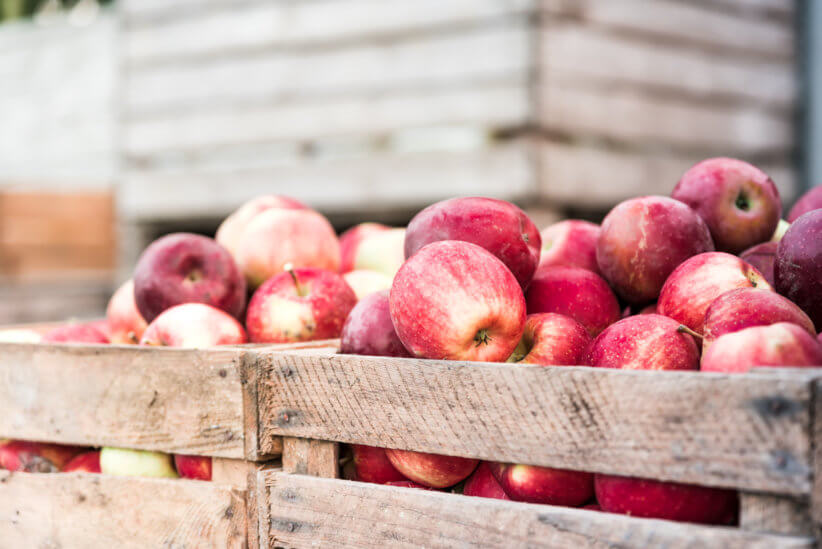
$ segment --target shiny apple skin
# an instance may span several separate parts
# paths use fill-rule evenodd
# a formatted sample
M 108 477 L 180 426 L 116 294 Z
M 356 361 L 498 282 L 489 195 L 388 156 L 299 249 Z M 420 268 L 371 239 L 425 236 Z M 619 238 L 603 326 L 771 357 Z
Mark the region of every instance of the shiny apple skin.
M 822 366 L 822 348 L 817 340 L 804 329 L 796 324 L 783 322 L 764 326 L 756 326 L 725 334 L 714 340 L 702 355 L 700 369 L 709 372 L 743 373 L 757 367 L 790 367 L 794 368 Z
M 353 308 L 348 315 L 343 326 L 340 338 L 340 352 L 344 354 L 350 354 L 376 356 L 407 357 L 413 356 L 404 347 L 397 334 L 390 316 L 389 293 L 387 290 L 369 295 L 359 301 Z
M 822 209 L 816 209 L 802 215 L 794 221 L 778 244 L 774 271 L 775 279 L 775 286 L 778 292 L 797 304 L 813 321 L 818 332 L 822 331 Z

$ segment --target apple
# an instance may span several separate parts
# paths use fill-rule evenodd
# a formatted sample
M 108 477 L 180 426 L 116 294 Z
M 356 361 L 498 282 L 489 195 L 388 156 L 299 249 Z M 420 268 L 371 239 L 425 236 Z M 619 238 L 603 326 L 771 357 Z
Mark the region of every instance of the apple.
M 241 324 L 233 317 L 223 311 L 202 303 L 186 303 L 168 309 L 162 313 L 147 327 L 140 342 L 141 345 L 195 348 L 207 348 L 220 345 L 242 344 L 247 342 L 247 336 Z
M 592 271 L 577 267 L 552 266 L 546 268 L 540 267 L 525 294 L 528 314 L 545 313 L 556 313 L 568 316 L 582 324 L 593 338 L 604 329 L 621 318 L 620 306 L 615 295 L 605 280 Z
M 592 503 L 582 506 L 581 509 L 582 509 L 601 512 L 603 511 L 602 507 L 597 503 Z
M 778 292 L 797 304 L 813 320 L 817 331 L 822 331 L 822 209 L 816 209 L 802 215 L 794 221 L 778 245 L 774 267 L 775 286 Z
M 770 286 L 775 286 L 774 267 L 778 242 L 765 242 L 756 245 L 742 252 L 739 257 L 760 271 Z
M 507 361 L 528 364 L 557 365 L 581 365 L 586 350 L 592 339 L 585 327 L 570 317 L 554 313 L 537 313 L 529 315 L 526 320 L 525 328 L 521 341 Z
M 452 486 L 468 477 L 474 471 L 479 461 L 474 459 L 395 449 L 385 449 L 386 455 L 393 466 L 407 479 L 432 488 L 443 488 Z
M 658 314 L 657 305 L 656 303 L 653 303 L 646 306 L 639 310 L 640 311 L 636 314 L 642 315 L 649 314 Z
M 512 500 L 535 503 L 564 506 L 581 506 L 592 498 L 594 490 L 592 473 L 528 465 L 496 463 L 490 463 L 490 469 L 504 491 Z
M 35 330 L 20 328 L 22 329 L 12 329 L 0 330 L 0 343 L 40 343 L 42 340 L 42 335 Z
M 542 248 L 539 263 L 539 267 L 558 266 L 567 266 L 584 268 L 600 274 L 596 258 L 596 248 L 600 230 L 599 226 L 588 221 L 570 219 L 558 222 L 546 228 L 541 232 Z
M 787 222 L 792 223 L 801 216 L 810 211 L 818 209 L 822 209 L 822 186 L 817 186 L 808 191 L 799 198 L 790 211 L 787 217 Z
M 139 258 L 134 273 L 134 296 L 138 310 L 146 322 L 150 323 L 168 308 L 185 303 L 203 303 L 225 311 L 236 318 L 240 318 L 246 304 L 246 284 L 230 253 L 211 238 L 189 233 L 175 233 L 160 238 L 149 245 Z
M 738 493 L 732 490 L 620 476 L 597 474 L 594 481 L 597 500 L 603 511 L 640 517 L 707 524 L 725 524 L 738 507 Z
M 696 164 L 685 173 L 672 191 L 672 198 L 682 201 L 696 211 L 708 225 L 717 250 L 736 254 L 756 244 L 769 240 L 775 232 L 782 213 L 782 205 L 778 190 L 770 177 L 757 167 L 741 160 L 720 157 L 708 159 Z
M 647 196 L 624 201 L 610 211 L 603 221 L 597 243 L 597 263 L 603 276 L 623 299 L 634 304 L 642 304 L 655 300 L 670 273 L 681 263 L 692 256 L 713 250 L 714 246 L 707 226 L 700 216 L 684 203 L 667 197 Z
M 269 209 L 309 209 L 304 204 L 290 197 L 275 195 L 263 195 L 250 200 L 242 205 L 223 221 L 216 232 L 215 240 L 230 252 L 232 256 L 236 256 L 237 249 L 242 239 L 245 229 L 250 221 L 258 214 Z
M 790 226 L 789 222 L 781 218 L 776 229 L 771 237 L 770 242 L 774 242 L 778 243 L 782 238 L 787 230 Z
M 817 339 L 821 346 L 822 344 L 822 332 L 821 332 L 817 335 Z
M 251 288 L 256 288 L 270 278 L 283 272 L 287 263 L 296 268 L 306 268 L 310 267 L 338 271 L 340 263 L 340 249 L 336 233 L 326 218 L 316 211 L 307 209 L 268 209 L 253 217 L 243 232 L 235 256 L 237 263 L 244 274 Z
M 57 472 L 61 470 L 77 455 L 84 450 L 80 447 L 65 445 L 17 440 L 0 440 L 0 469 L 5 469 L 11 471 L 34 472 L 38 473 Z
M 89 344 L 108 344 L 109 340 L 104 333 L 91 323 L 65 325 L 55 328 L 42 335 L 41 343 L 78 343 Z
M 380 272 L 362 269 L 358 269 L 344 273 L 342 277 L 354 292 L 358 300 L 362 299 L 366 296 L 382 290 L 386 290 L 390 289 L 392 281 L 391 277 Z
M 372 483 L 383 484 L 390 482 L 403 481 L 408 480 L 392 465 L 387 456 L 385 449 L 381 448 L 363 445 L 351 445 L 353 456 L 353 460 L 356 480 Z
M 699 366 L 699 349 L 693 337 L 681 330 L 679 322 L 658 314 L 645 314 L 632 316 L 619 321 L 605 329 L 592 343 L 587 350 L 585 361 L 588 366 L 639 370 L 696 370 Z
M 366 222 L 352 227 L 341 234 L 339 238 L 339 243 L 341 255 L 340 268 L 340 273 L 346 273 L 355 269 L 355 258 L 360 244 L 365 237 L 375 233 L 385 231 L 391 228 L 380 223 Z
M 106 311 L 106 318 L 109 329 L 109 337 L 112 343 L 119 344 L 135 344 L 139 342 L 148 324 L 138 310 L 134 295 L 134 281 L 130 279 L 120 286 L 109 300 Z
M 703 352 L 717 338 L 725 334 L 738 331 L 748 327 L 768 325 L 780 322 L 791 322 L 803 328 L 812 336 L 817 336 L 813 323 L 799 307 L 784 297 L 772 291 L 758 288 L 741 288 L 721 294 L 706 310 L 703 328 Z
M 354 260 L 354 269 L 376 271 L 393 278 L 399 268 L 405 260 L 404 248 L 405 236 L 405 228 L 390 228 L 365 235 L 357 248 Z
M 390 481 L 385 483 L 385 485 L 390 486 L 428 490 L 434 490 L 433 488 L 408 480 L 400 480 L 398 481 Z
M 382 291 L 367 296 L 358 302 L 351 310 L 342 328 L 340 338 L 340 352 L 344 354 L 351 354 L 377 356 L 408 357 L 412 356 L 405 348 L 397 335 L 390 314 L 389 291 Z
M 401 342 L 412 355 L 423 358 L 499 362 L 504 361 L 510 356 L 522 337 L 526 318 L 526 306 L 522 291 L 516 278 L 502 262 L 482 247 L 464 241 L 438 241 L 425 246 L 404 263 L 394 279 L 389 297 L 390 315 Z
M 746 372 L 755 367 L 822 367 L 822 349 L 815 337 L 809 334 L 807 330 L 793 323 L 779 322 L 771 325 L 751 327 L 722 335 L 712 342 L 702 355 L 701 366 L 702 371 L 739 373 Z
M 510 499 L 494 476 L 488 462 L 480 462 L 477 468 L 465 482 L 463 491 L 463 495 L 506 500 Z
M 659 313 L 669 317 L 686 326 L 698 334 L 702 334 L 705 314 L 712 302 L 725 292 L 739 288 L 756 288 L 772 290 L 771 286 L 758 270 L 740 258 L 723 252 L 711 252 L 697 255 L 687 260 L 674 270 L 665 283 L 660 294 L 657 306 Z
M 174 460 L 175 469 L 180 477 L 189 479 L 209 481 L 212 479 L 212 458 L 207 456 L 184 455 L 176 454 Z
M 420 211 L 408 224 L 405 240 L 405 257 L 410 258 L 429 243 L 446 240 L 466 241 L 481 246 L 499 259 L 512 272 L 523 289 L 527 287 L 534 274 L 540 258 L 541 239 L 538 229 L 526 214 L 518 207 L 508 202 L 490 198 L 468 197 L 450 199 L 436 203 Z
M 71 459 L 65 467 L 63 467 L 62 472 L 74 472 L 97 473 L 101 473 L 100 460 L 100 451 L 89 451 L 78 455 Z
M 111 447 L 103 447 L 100 453 L 100 467 L 103 474 L 118 476 L 137 476 L 144 477 L 177 478 L 179 474 L 174 470 L 172 456 L 161 452 L 115 448 Z

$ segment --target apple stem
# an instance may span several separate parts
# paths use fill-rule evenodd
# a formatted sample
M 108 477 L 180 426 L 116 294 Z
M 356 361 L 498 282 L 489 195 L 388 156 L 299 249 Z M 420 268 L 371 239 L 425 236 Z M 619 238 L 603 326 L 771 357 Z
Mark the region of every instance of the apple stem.
M 136 335 L 134 331 L 129 331 L 127 335 L 127 339 L 134 344 L 138 344 L 139 340 Z
M 482 329 L 477 332 L 474 338 L 477 348 L 482 344 L 488 344 L 491 339 L 486 329 Z
M 298 295 L 300 296 L 304 296 L 303 290 L 299 283 L 297 276 L 292 263 L 286 263 L 284 266 L 284 270 L 289 273 L 293 281 Z
M 678 328 L 677 329 L 678 332 L 688 334 L 700 340 L 701 340 L 705 337 L 704 336 L 696 332 L 683 324 L 680 324 Z

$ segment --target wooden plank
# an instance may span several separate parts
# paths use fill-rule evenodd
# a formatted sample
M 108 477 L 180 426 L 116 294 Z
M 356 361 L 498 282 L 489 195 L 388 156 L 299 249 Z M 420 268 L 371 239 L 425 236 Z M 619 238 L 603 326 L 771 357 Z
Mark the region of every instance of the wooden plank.
M 4 437 L 98 446 L 116 446 L 178 453 L 240 458 L 244 457 L 243 409 L 239 362 L 242 350 L 206 350 L 154 349 L 111 346 L 91 346 L 2 344 L 0 355 L 0 436 Z
M 282 468 L 284 472 L 317 476 L 327 478 L 339 478 L 339 444 L 332 442 L 290 437 L 284 437 L 283 442 Z
M 813 536 L 815 532 L 811 518 L 809 502 L 806 500 L 777 496 L 747 493 L 743 492 L 740 496 L 740 527 L 746 530 L 779 534 L 792 535 Z
M 90 277 L 88 272 L 76 272 L 76 278 L 60 273 L 61 281 L 54 281 L 54 275 L 40 282 L 14 283 L 7 278 L 3 279 L 0 285 L 0 323 L 9 324 L 60 319 L 92 319 L 104 316 L 106 305 L 113 290 L 109 272 L 102 276 Z
M 74 473 L 53 475 L 0 472 L 0 538 L 4 547 L 34 547 L 133 548 L 156 547 L 246 547 L 245 501 L 241 491 L 212 483 L 180 480 L 118 477 Z
M 810 434 L 811 382 L 803 374 L 770 374 L 721 375 L 687 372 L 624 371 L 578 367 L 552 367 L 435 361 L 286 352 L 261 356 L 259 399 L 261 428 L 264 433 L 404 449 L 491 460 L 566 468 L 782 494 L 809 494 L 811 489 Z
M 318 545 L 340 547 L 376 547 L 388 545 L 399 547 L 603 547 L 640 548 L 652 547 L 681 548 L 704 547 L 738 548 L 813 547 L 812 539 L 755 534 L 736 529 L 700 526 L 575 509 L 504 501 L 436 492 L 272 472 L 264 473 L 269 528 L 267 532 L 268 546 L 307 547 Z

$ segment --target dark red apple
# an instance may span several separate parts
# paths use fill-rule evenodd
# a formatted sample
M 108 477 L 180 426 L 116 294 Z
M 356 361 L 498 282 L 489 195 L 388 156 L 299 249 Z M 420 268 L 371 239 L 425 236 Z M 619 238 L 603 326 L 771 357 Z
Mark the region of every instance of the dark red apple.
M 564 506 L 580 506 L 591 499 L 594 493 L 593 480 L 593 474 L 585 472 L 526 465 L 491 463 L 490 469 L 504 491 L 512 500 L 544 504 Z
M 818 332 L 822 331 L 822 209 L 816 209 L 804 214 L 794 221 L 778 245 L 774 272 L 777 291 L 795 303 L 806 312 L 814 323 Z
M 369 483 L 384 484 L 391 482 L 402 481 L 407 481 L 406 477 L 401 474 L 391 463 L 386 454 L 386 449 L 363 445 L 351 445 L 353 457 L 354 468 L 356 480 Z
M 60 471 L 76 456 L 85 449 L 74 446 L 17 440 L 0 440 L 0 469 L 15 471 L 43 473 Z
M 466 458 L 394 449 L 386 449 L 386 455 L 393 466 L 406 478 L 423 485 L 434 488 L 443 488 L 455 485 L 469 476 L 477 466 L 478 460 Z
M 341 255 L 340 270 L 341 273 L 346 273 L 355 269 L 355 259 L 359 245 L 366 236 L 391 229 L 387 226 L 379 223 L 365 222 L 367 223 L 361 223 L 347 230 L 340 235 L 339 242 Z
M 189 479 L 209 481 L 212 479 L 212 458 L 207 456 L 181 455 L 177 453 L 174 457 L 175 468 L 180 477 Z
M 822 209 L 822 186 L 817 186 L 808 191 L 799 198 L 790 211 L 787 217 L 787 221 L 791 223 L 807 212 L 818 209 Z
M 528 315 L 522 339 L 507 362 L 528 364 L 555 365 L 581 365 L 586 350 L 592 339 L 585 327 L 570 317 L 554 313 L 538 313 Z
M 430 487 L 408 480 L 400 480 L 398 481 L 390 481 L 385 483 L 385 485 L 406 488 L 411 488 L 427 490 L 432 491 L 435 489 Z
M 597 503 L 592 503 L 582 506 L 581 509 L 582 509 L 601 512 L 603 511 L 602 507 Z
M 472 496 L 506 500 L 510 499 L 494 476 L 488 462 L 480 462 L 477 468 L 467 480 L 464 485 L 463 494 L 468 496 Z
M 97 473 L 101 473 L 100 460 L 100 451 L 91 451 L 89 452 L 81 453 L 73 458 L 63 467 L 62 472 L 74 472 Z
M 596 248 L 600 230 L 599 226 L 588 221 L 570 219 L 558 222 L 548 227 L 541 232 L 542 248 L 539 264 L 540 267 L 556 266 L 567 266 L 584 268 L 600 274 L 596 258 Z
M 247 342 L 247 336 L 241 324 L 233 317 L 223 311 L 201 303 L 187 303 L 180 305 L 174 306 L 160 314 L 146 329 L 140 342 L 141 345 L 195 348 L 207 348 L 220 345 L 242 344 Z
M 822 367 L 822 349 L 815 337 L 809 334 L 807 330 L 793 323 L 782 322 L 765 326 L 758 326 L 747 328 L 720 336 L 709 345 L 702 356 L 700 369 L 704 371 L 737 373 L 746 372 L 755 367 Z
M 381 291 L 367 296 L 360 300 L 349 313 L 342 328 L 340 348 L 340 353 L 379 356 L 409 357 L 413 356 L 405 348 L 397 335 L 390 316 L 389 291 Z
M 767 281 L 771 286 L 775 286 L 774 267 L 778 243 L 770 241 L 753 246 L 741 253 L 739 257 L 760 271 Z
M 82 324 L 74 324 L 57 327 L 45 333 L 42 338 L 41 343 L 74 343 L 97 344 L 108 344 L 109 340 L 107 336 L 92 323 L 86 323 Z

